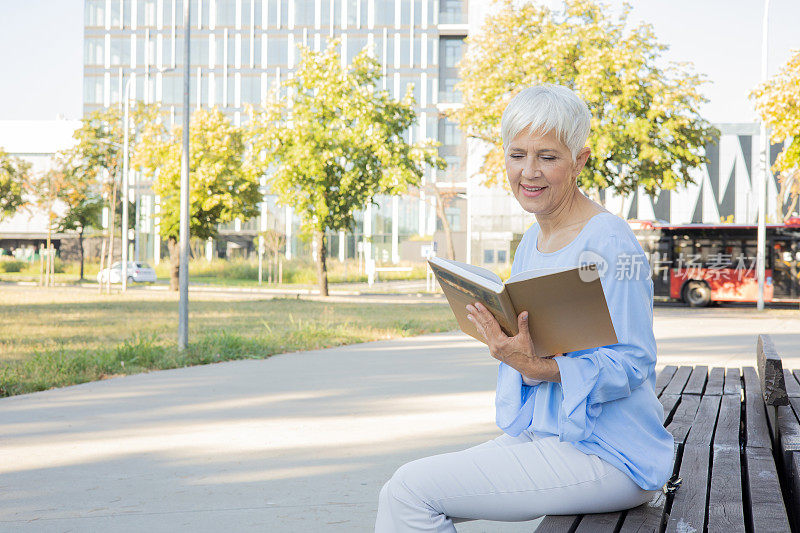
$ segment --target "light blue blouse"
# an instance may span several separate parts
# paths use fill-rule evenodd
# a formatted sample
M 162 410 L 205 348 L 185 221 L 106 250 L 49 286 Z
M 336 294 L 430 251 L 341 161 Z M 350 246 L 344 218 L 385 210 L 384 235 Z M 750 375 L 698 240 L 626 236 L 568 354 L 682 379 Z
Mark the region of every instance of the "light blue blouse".
M 655 382 L 656 344 L 653 332 L 653 286 L 646 256 L 626 221 L 608 212 L 593 215 L 572 242 L 557 251 L 544 253 L 536 248 L 540 225 L 534 224 L 526 231 L 517 249 L 511 271 L 512 275 L 536 268 L 569 266 L 596 263 L 618 342 L 612 345 L 576 351 L 554 358 L 560 370 L 561 383 L 543 382 L 530 386 L 524 384 L 520 373 L 502 362 L 499 369 L 496 396 L 496 423 L 505 433 L 515 436 L 528 429 L 535 435 L 559 435 L 559 440 L 569 442 L 582 452 L 596 455 L 623 471 L 645 490 L 660 489 L 672 473 L 674 438 L 663 426 L 664 410 L 654 392 Z

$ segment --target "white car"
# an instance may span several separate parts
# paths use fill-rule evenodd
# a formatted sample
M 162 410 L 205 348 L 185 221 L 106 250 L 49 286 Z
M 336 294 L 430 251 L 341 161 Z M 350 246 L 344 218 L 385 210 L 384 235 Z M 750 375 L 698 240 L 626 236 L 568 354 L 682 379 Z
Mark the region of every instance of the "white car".
M 128 283 L 141 282 L 156 282 L 156 277 L 155 270 L 145 263 L 139 262 L 128 262 L 127 271 Z M 122 262 L 117 262 L 112 264 L 111 268 L 104 269 L 98 273 L 97 278 L 98 283 L 106 283 L 110 276 L 110 282 L 115 284 L 122 282 Z

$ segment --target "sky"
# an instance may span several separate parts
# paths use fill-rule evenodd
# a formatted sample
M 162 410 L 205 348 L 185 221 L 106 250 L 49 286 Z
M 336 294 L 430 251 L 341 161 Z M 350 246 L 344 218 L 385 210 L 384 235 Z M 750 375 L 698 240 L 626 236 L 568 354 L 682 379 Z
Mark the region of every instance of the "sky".
M 705 75 L 709 81 L 700 91 L 710 100 L 700 108 L 703 116 L 711 122 L 752 122 L 757 118 L 747 94 L 760 82 L 763 0 L 632 0 L 631 23 L 652 23 L 658 41 L 669 46 L 664 60 L 692 62 L 697 72 Z M 0 89 L 0 120 L 39 120 L 54 119 L 59 115 L 69 119 L 79 119 L 82 114 L 82 72 L 83 0 L 0 0 L 0 45 L 4 74 Z M 791 50 L 800 50 L 800 35 L 796 23 L 800 18 L 800 0 L 770 0 L 768 73 L 773 74 L 791 57 Z M 622 1 L 608 0 L 612 10 L 618 10 Z M 556 0 L 542 0 L 548 4 L 557 4 Z

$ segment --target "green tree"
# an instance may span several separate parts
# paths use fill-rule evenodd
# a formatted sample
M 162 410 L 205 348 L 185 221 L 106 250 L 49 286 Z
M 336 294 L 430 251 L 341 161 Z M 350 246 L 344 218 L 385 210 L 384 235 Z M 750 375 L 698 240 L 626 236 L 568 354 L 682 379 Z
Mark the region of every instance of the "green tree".
M 190 138 L 190 235 L 201 240 L 216 237 L 219 224 L 233 221 L 237 218 L 248 219 L 258 214 L 258 204 L 262 199 L 259 189 L 258 177 L 251 166 L 245 163 L 245 146 L 243 129 L 231 124 L 230 120 L 218 109 L 200 109 L 194 112 L 191 119 Z M 182 142 L 182 128 L 176 126 L 170 131 L 156 119 L 145 126 L 135 149 L 134 167 L 155 176 L 154 192 L 161 197 L 160 234 L 167 240 L 171 259 L 171 290 L 178 290 L 180 215 L 180 189 Z
M 78 234 L 80 259 L 80 280 L 84 280 L 84 234 L 87 229 L 101 227 L 101 219 L 104 203 L 101 193 L 101 183 L 95 179 L 87 176 L 82 165 L 76 163 L 74 157 L 77 153 L 70 151 L 58 155 L 54 164 L 60 177 L 60 187 L 56 192 L 56 198 L 61 202 L 64 212 L 54 220 L 56 231 L 62 232 L 73 231 Z
M 81 120 L 81 126 L 74 132 L 75 145 L 63 153 L 65 167 L 60 169 L 63 174 L 67 189 L 74 187 L 77 193 L 67 198 L 60 198 L 76 209 L 73 215 L 80 216 L 81 220 L 74 219 L 67 221 L 67 227 L 90 227 L 81 225 L 94 219 L 94 210 L 107 204 L 113 214 L 111 228 L 120 227 L 123 196 L 118 190 L 122 182 L 123 154 L 123 114 L 119 108 L 112 107 L 94 112 Z M 130 115 L 131 128 L 129 132 L 129 157 L 133 158 L 136 142 L 147 125 L 159 121 L 159 109 L 155 105 L 138 102 L 132 107 Z M 78 234 L 81 241 L 81 271 L 83 271 L 82 229 Z M 87 204 L 80 201 L 81 193 L 85 193 Z M 133 211 L 129 211 L 133 218 Z
M 667 47 L 657 42 L 650 25 L 642 24 L 626 30 L 630 6 L 626 5 L 619 17 L 611 18 L 608 6 L 592 0 L 567 0 L 559 11 L 530 2 L 519 5 L 511 0 L 496 0 L 496 10 L 487 17 L 480 32 L 467 38 L 468 50 L 460 64 L 461 81 L 454 87 L 463 94 L 463 108 L 451 113 L 466 135 L 485 141 L 491 148 L 481 170 L 487 185 L 505 183 L 504 158 L 500 128 L 501 114 L 508 103 L 522 88 L 541 83 L 553 83 L 569 87 L 585 100 L 592 114 L 590 135 L 587 143 L 593 154 L 579 178 L 579 186 L 599 198 L 598 190 L 609 189 L 620 195 L 631 194 L 640 185 L 651 197 L 661 189 L 673 190 L 679 185 L 693 182 L 688 170 L 706 162 L 704 146 L 716 132 L 699 114 L 698 106 L 707 100 L 697 91 L 704 80 L 692 71 L 689 63 L 671 63 L 661 69 L 660 55 Z
M 792 212 L 800 194 L 800 51 L 799 49 L 777 74 L 751 92 L 751 98 L 755 98 L 757 111 L 770 130 L 770 140 L 774 143 L 781 143 L 788 139 L 792 140 L 780 153 L 773 167 L 775 171 L 781 174 L 779 178 L 781 185 L 778 201 L 778 211 L 781 222 L 784 216 L 784 203 L 789 203 L 788 213 Z
M 416 121 L 411 88 L 400 101 L 393 101 L 387 91 L 376 90 L 382 74 L 380 65 L 365 49 L 355 56 L 351 65 L 343 66 L 338 50 L 339 40 L 333 40 L 325 51 L 316 52 L 301 46 L 301 61 L 294 76 L 282 84 L 292 100 L 273 97 L 264 109 L 254 110 L 249 125 L 253 145 L 252 160 L 269 178 L 269 185 L 282 204 L 293 206 L 301 218 L 304 231 L 314 236 L 320 294 L 328 295 L 325 231 L 348 230 L 353 227 L 355 211 L 362 208 L 378 194 L 400 194 L 421 182 L 425 164 L 444 169 L 444 161 L 437 156 L 434 142 L 426 140 L 410 144 L 404 138 L 404 134 Z
M 25 195 L 26 185 L 31 178 L 31 164 L 19 158 L 9 155 L 0 147 L 0 221 L 5 218 L 13 215 L 18 209 L 26 204 Z

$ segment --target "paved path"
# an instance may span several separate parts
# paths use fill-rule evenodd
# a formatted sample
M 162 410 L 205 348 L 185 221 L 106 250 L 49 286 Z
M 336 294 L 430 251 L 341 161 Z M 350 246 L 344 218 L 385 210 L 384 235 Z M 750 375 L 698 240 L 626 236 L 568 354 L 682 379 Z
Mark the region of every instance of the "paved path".
M 0 531 L 267 531 L 272 532 L 369 531 L 373 524 L 378 489 L 398 465 L 417 457 L 464 448 L 496 436 L 492 404 L 496 365 L 477 342 L 461 334 L 451 333 L 275 356 L 262 361 L 240 361 L 137 375 L 0 400 Z M 800 366 L 800 312 L 774 309 L 761 316 L 744 309 L 689 310 L 675 307 L 655 308 L 660 365 L 672 363 L 732 365 L 753 364 L 756 332 L 773 333 L 778 349 L 794 368 Z M 459 525 L 459 532 L 532 532 L 535 523 L 507 524 L 472 522 Z

